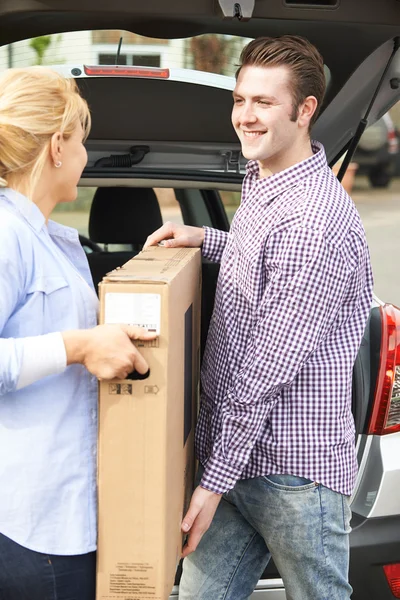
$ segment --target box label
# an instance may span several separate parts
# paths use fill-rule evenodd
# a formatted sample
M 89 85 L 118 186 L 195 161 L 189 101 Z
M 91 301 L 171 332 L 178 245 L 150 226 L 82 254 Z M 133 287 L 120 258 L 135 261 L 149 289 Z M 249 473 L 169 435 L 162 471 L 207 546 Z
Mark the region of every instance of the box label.
M 161 294 L 132 293 L 112 293 L 110 292 L 105 294 L 105 310 L 104 323 L 109 324 L 117 324 L 121 323 L 143 327 L 159 335 L 160 334 L 161 312 Z
M 104 599 L 113 600 L 118 598 L 122 600 L 144 600 L 148 598 L 152 600 L 161 600 L 161 597 L 156 592 L 156 585 L 157 575 L 155 570 L 155 566 L 149 563 L 133 563 L 125 562 L 116 564 L 116 571 L 109 573 L 109 583 L 108 594 L 101 597 Z

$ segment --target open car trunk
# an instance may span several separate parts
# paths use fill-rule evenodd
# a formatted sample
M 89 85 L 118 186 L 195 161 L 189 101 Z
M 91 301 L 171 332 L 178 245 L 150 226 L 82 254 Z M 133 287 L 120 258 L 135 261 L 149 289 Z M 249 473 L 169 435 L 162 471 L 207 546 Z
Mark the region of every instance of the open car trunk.
M 22 0 L 0 0 L 0 45 L 51 33 L 100 29 L 120 29 L 155 38 L 169 39 L 193 36 L 211 32 L 251 38 L 263 35 L 297 34 L 305 36 L 319 48 L 324 58 L 327 75 L 327 90 L 321 113 L 312 134 L 325 145 L 328 161 L 337 159 L 352 139 L 385 70 L 400 32 L 400 4 L 398 0 L 383 0 L 367 3 L 363 0 L 245 0 L 238 3 L 228 0 L 192 0 L 170 0 L 167 6 L 163 0 L 151 0 L 144 3 L 137 0 L 116 0 L 111 3 L 99 3 L 95 0 L 43 0 L 33 3 Z M 195 119 L 191 110 L 189 85 L 168 81 L 136 81 L 131 76 L 128 81 L 106 84 L 92 78 L 90 83 L 82 84 L 91 103 L 94 119 L 94 126 L 89 141 L 121 139 L 131 142 L 135 140 L 146 141 L 146 123 L 139 108 L 145 103 L 146 110 L 161 125 L 159 141 L 183 141 L 195 133 L 194 140 L 220 144 L 236 141 L 229 122 L 230 102 L 229 90 L 208 92 L 199 104 Z M 400 56 L 398 51 L 385 75 L 368 117 L 368 123 L 376 122 L 400 97 Z M 179 123 L 174 118 L 177 114 L 185 124 L 189 119 L 190 128 L 179 127 L 171 132 L 171 125 Z M 167 105 L 160 107 L 157 103 L 157 92 L 166 98 Z M 154 126 L 150 140 L 156 142 L 156 130 Z M 84 69 L 74 64 L 75 73 Z M 72 67 L 69 76 L 75 76 Z

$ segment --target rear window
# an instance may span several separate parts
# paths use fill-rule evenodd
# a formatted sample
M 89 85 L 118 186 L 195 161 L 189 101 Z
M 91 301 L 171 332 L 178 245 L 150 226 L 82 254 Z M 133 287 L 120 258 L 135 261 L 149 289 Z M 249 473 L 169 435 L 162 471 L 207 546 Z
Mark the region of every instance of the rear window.
M 184 68 L 230 76 L 234 76 L 238 66 L 240 54 L 243 48 L 253 38 L 218 34 L 206 34 L 188 38 L 171 40 L 147 37 L 127 31 L 117 30 L 95 30 L 91 31 L 68 32 L 42 36 L 21 41 L 0 47 L 0 72 L 8 68 L 52 64 L 84 64 L 115 65 L 119 43 L 122 37 L 122 42 L 118 58 L 119 65 L 171 68 Z M 331 76 L 329 69 L 325 64 L 325 74 L 328 88 Z
M 24 67 L 33 65 L 60 64 L 116 64 L 116 56 L 121 36 L 122 42 L 118 63 L 124 65 L 194 69 L 207 72 L 233 76 L 236 70 L 241 50 L 251 38 L 235 36 L 208 34 L 190 38 L 170 40 L 150 38 L 129 32 L 117 30 L 100 30 L 63 33 L 43 36 L 17 42 L 0 48 L 0 71 L 12 67 Z

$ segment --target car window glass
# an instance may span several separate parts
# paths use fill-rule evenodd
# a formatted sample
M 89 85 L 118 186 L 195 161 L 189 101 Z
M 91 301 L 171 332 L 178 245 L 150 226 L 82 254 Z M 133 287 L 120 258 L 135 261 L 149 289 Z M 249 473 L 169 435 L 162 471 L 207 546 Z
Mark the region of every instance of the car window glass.
M 96 30 L 88 31 L 67 32 L 47 35 L 20 41 L 0 47 L 0 71 L 12 67 L 24 67 L 33 65 L 60 64 L 97 64 L 101 65 L 116 64 L 116 54 L 121 36 L 122 42 L 118 63 L 122 65 L 170 68 L 184 68 L 231 76 L 235 75 L 241 51 L 252 38 L 218 34 L 205 34 L 189 38 L 168 40 L 148 37 L 126 31 L 116 30 Z M 330 76 L 329 69 L 325 68 L 327 83 L 329 83 Z
M 228 191 L 220 190 L 219 193 L 225 209 L 229 222 L 230 224 L 236 211 L 239 206 L 241 197 L 241 191 Z
M 79 234 L 89 238 L 88 229 L 90 209 L 96 187 L 79 187 L 77 201 L 70 203 L 62 203 L 55 207 L 51 218 L 55 221 L 67 226 L 77 229 Z M 174 192 L 173 188 L 154 188 L 160 206 L 163 222 L 170 221 L 178 223 L 182 223 L 182 213 Z M 130 245 L 114 244 L 108 244 L 108 251 L 115 251 L 130 250 Z M 103 244 L 97 244 L 102 248 Z
M 129 32 L 117 30 L 101 30 L 58 33 L 15 42 L 0 48 L 0 71 L 12 67 L 22 67 L 41 64 L 115 64 L 116 54 L 120 38 L 123 38 L 118 62 L 122 65 L 179 68 L 186 68 L 226 75 L 234 75 L 241 50 L 250 38 L 235 36 L 208 34 L 190 38 L 171 40 L 150 38 Z
M 51 219 L 64 225 L 77 229 L 79 234 L 88 237 L 88 227 L 90 208 L 96 187 L 79 187 L 76 201 L 69 203 L 61 203 L 56 206 L 51 216 Z
M 154 188 L 154 191 L 157 197 L 159 203 L 163 221 L 164 223 L 170 221 L 176 223 L 183 223 L 181 209 L 176 197 L 174 189 L 170 188 Z

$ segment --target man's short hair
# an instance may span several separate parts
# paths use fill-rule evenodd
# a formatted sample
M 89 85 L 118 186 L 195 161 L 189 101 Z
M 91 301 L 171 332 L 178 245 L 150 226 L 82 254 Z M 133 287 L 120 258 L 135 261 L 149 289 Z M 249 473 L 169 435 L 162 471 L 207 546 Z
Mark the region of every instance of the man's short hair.
M 269 37 L 261 37 L 252 41 L 244 47 L 241 53 L 239 67 L 236 73 L 236 79 L 242 67 L 249 66 L 267 67 L 286 66 L 291 73 L 290 86 L 293 99 L 293 109 L 291 118 L 294 122 L 297 118 L 299 107 L 306 97 L 313 96 L 317 99 L 318 105 L 310 123 L 310 128 L 316 120 L 322 103 L 326 87 L 323 58 L 315 46 L 306 39 L 299 36 L 285 35 L 277 38 Z

